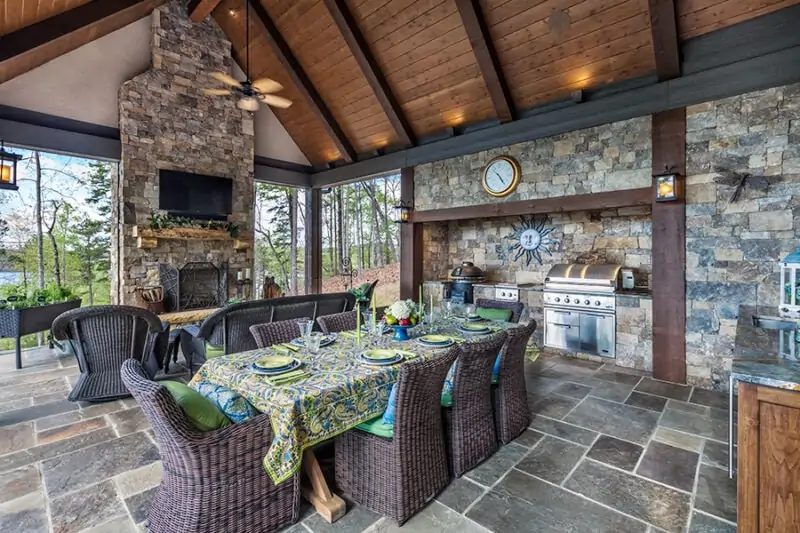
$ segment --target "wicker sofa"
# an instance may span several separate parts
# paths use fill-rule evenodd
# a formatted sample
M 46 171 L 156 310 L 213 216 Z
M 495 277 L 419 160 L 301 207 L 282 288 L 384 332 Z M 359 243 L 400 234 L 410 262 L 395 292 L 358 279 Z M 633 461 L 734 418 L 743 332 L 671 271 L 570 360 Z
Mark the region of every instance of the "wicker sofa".
M 338 293 L 318 294 L 258 300 L 229 305 L 213 313 L 198 327 L 184 327 L 180 338 L 181 348 L 193 374 L 212 355 L 206 351 L 209 347 L 219 354 L 237 353 L 257 348 L 256 342 L 249 329 L 252 325 L 303 318 L 309 318 L 315 321 L 317 317 L 353 310 L 355 303 L 355 296 L 346 292 Z

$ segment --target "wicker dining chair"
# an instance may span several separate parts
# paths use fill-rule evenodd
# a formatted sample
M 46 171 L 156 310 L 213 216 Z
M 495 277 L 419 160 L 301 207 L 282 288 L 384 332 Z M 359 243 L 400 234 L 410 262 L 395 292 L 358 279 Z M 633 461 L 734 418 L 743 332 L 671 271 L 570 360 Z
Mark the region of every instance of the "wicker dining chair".
M 166 343 L 157 341 L 159 335 L 164 335 L 164 327 L 156 315 L 146 309 L 128 306 L 105 305 L 79 308 L 62 313 L 54 321 L 52 327 L 53 336 L 59 340 L 70 340 L 75 350 L 81 373 L 68 397 L 69 401 L 87 401 L 94 402 L 107 401 L 130 396 L 120 377 L 120 366 L 127 358 L 142 362 L 148 376 L 153 377 L 161 366 L 164 354 L 155 352 L 156 347 L 166 351 Z
M 491 395 L 491 376 L 495 361 L 507 338 L 506 332 L 500 332 L 483 341 L 460 345 L 460 352 L 455 365 L 451 407 L 442 407 L 450 472 L 452 476 L 459 477 L 493 454 L 498 449 Z
M 264 414 L 219 430 L 199 432 L 190 425 L 181 409 L 164 387 L 148 379 L 138 361 L 128 360 L 122 364 L 121 377 L 152 426 L 163 463 L 161 482 L 150 505 L 148 516 L 150 533 L 239 533 L 247 531 L 271 532 L 279 530 L 297 521 L 299 516 L 300 478 L 299 472 L 288 480 L 276 485 L 265 471 L 262 463 L 273 440 L 269 416 Z
M 537 324 L 534 319 L 527 325 L 512 329 L 507 331 L 507 339 L 500 353 L 500 365 L 498 374 L 497 385 L 492 387 L 492 398 L 496 430 L 498 439 L 504 443 L 509 443 L 520 435 L 529 425 L 531 416 L 527 400 L 527 392 L 524 371 L 526 347 L 530 338 L 536 330 Z
M 300 333 L 298 322 L 300 320 L 310 320 L 309 319 L 295 319 L 254 325 L 249 328 L 251 333 L 254 338 L 258 348 L 266 348 L 274 345 L 288 342 L 299 337 Z
M 401 526 L 449 484 L 449 478 L 440 412 L 441 392 L 446 374 L 458 355 L 458 348 L 452 348 L 435 359 L 405 363 L 400 367 L 396 393 L 395 421 L 392 438 L 384 438 L 356 429 L 341 434 L 335 441 L 335 478 L 338 487 L 357 503 L 396 520 Z
M 355 330 L 357 326 L 357 311 L 349 311 L 347 312 L 318 317 L 317 322 L 322 332 L 326 335 L 330 333 Z
M 476 300 L 475 305 L 480 308 L 499 309 L 508 309 L 513 312 L 509 321 L 514 323 L 518 323 L 524 309 L 524 304 L 521 302 L 511 302 L 481 298 Z

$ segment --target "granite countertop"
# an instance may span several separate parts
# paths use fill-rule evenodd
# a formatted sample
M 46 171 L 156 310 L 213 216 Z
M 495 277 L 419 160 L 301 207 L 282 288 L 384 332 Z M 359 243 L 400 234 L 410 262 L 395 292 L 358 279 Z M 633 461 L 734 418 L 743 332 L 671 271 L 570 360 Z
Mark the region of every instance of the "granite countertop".
M 615 294 L 620 296 L 647 297 L 652 297 L 652 290 L 648 287 L 636 287 L 633 289 L 622 289 L 618 290 Z
M 746 360 L 742 359 L 734 360 L 732 364 L 731 375 L 737 381 L 761 385 L 788 390 L 800 391 L 800 362 L 791 361 L 777 358 L 769 359 L 754 359 Z

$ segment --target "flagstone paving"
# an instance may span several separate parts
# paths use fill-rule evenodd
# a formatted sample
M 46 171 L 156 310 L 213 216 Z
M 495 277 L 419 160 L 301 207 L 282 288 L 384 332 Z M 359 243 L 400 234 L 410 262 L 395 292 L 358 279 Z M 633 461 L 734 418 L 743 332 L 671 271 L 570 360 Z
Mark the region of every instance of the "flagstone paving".
M 526 367 L 529 403 L 534 414 L 530 429 L 462 478 L 456 480 L 427 507 L 402 527 L 362 507 L 350 505 L 348 515 L 331 526 L 304 503 L 300 522 L 284 531 L 288 533 L 369 533 L 410 532 L 473 533 L 556 532 L 727 533 L 736 531 L 736 485 L 727 478 L 726 401 L 724 395 L 656 381 L 647 376 L 607 365 L 547 355 Z M 60 358 L 47 349 L 25 351 L 25 369 L 14 370 L 12 353 L 0 353 L 0 531 L 18 533 L 133 533 L 145 530 L 147 508 L 162 475 L 157 445 L 141 410 L 131 398 L 103 404 L 70 403 L 65 398 L 78 371 L 74 358 Z

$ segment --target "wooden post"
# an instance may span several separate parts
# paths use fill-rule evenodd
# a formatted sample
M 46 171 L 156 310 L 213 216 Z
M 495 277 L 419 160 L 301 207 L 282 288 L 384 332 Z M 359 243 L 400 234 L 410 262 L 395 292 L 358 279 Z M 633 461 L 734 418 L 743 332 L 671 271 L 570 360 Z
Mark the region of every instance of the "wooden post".
M 653 343 L 653 376 L 657 379 L 679 383 L 686 383 L 686 349 L 685 340 L 686 318 L 686 232 L 685 195 L 675 201 L 656 203 L 654 189 L 652 209 L 652 271 Z M 685 162 L 686 146 L 686 112 L 685 107 L 655 114 L 652 118 L 652 167 L 654 175 L 667 171 L 678 174 L 678 180 L 685 180 L 686 166 Z M 686 191 L 682 185 L 678 190 Z
M 305 247 L 305 294 L 315 294 L 321 292 L 322 270 L 322 189 L 307 189 L 305 199 L 306 226 L 305 231 L 306 240 Z
M 400 299 L 417 299 L 419 285 L 422 281 L 422 223 L 408 223 L 401 225 L 400 248 Z M 414 196 L 414 167 L 409 167 L 401 169 L 401 200 L 413 206 Z

